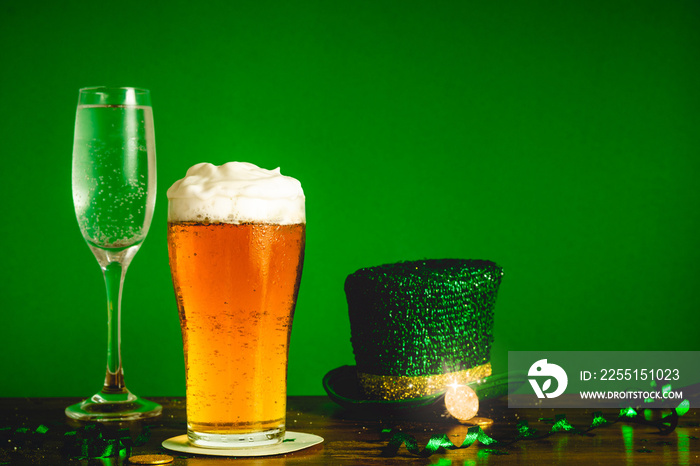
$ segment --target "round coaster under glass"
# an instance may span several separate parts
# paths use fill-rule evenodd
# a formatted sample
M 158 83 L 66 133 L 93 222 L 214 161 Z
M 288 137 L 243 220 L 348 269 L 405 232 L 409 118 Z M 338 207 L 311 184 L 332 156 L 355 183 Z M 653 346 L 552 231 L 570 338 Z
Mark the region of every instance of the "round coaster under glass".
M 273 445 L 269 445 L 252 447 L 210 448 L 192 445 L 185 434 L 165 440 L 162 444 L 163 447 L 170 450 L 179 452 L 199 455 L 249 457 L 279 455 L 294 452 L 308 448 L 323 442 L 323 438 L 312 434 L 287 431 L 283 441 Z
M 271 446 L 281 443 L 285 437 L 285 430 L 284 426 L 263 432 L 255 432 L 244 434 L 215 434 L 199 432 L 188 429 L 187 433 L 189 444 L 196 447 L 209 448 L 221 448 L 225 449 L 236 448 L 255 448 L 263 446 Z

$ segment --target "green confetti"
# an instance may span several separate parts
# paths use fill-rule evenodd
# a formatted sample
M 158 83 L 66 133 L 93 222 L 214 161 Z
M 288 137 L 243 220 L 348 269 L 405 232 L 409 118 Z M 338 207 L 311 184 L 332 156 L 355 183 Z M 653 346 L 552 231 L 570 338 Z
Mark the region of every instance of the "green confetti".
M 35 432 L 40 434 L 44 434 L 49 431 L 49 428 L 46 426 L 42 424 L 35 430 Z
M 134 446 L 140 446 L 145 445 L 148 441 L 150 437 L 150 428 L 149 426 L 145 426 L 142 431 L 137 437 L 134 441 Z
M 675 409 L 675 410 L 678 415 L 678 416 L 682 416 L 686 414 L 689 410 L 690 409 L 690 405 L 689 400 L 685 399 L 687 400 L 682 401 Z
M 552 427 L 552 431 L 555 432 L 567 431 L 571 431 L 576 430 L 567 420 L 565 415 L 561 414 L 556 417 L 556 422 Z
M 95 456 L 95 457 L 100 458 L 108 458 L 112 456 L 119 456 L 114 454 L 115 449 L 113 444 L 111 442 L 106 445 L 102 448 L 101 454 Z
M 536 429 L 531 428 L 527 420 L 523 420 L 516 425 L 516 430 L 517 428 L 519 438 L 524 438 L 534 436 L 536 433 Z
M 497 441 L 489 436 L 482 430 L 480 426 L 476 426 L 469 428 L 467 438 L 471 435 L 476 437 L 475 441 L 477 441 L 484 445 L 488 445 L 497 443 Z M 465 441 L 466 444 L 466 438 Z
M 90 424 L 73 431 L 69 431 L 64 434 L 65 442 L 64 447 L 66 452 L 71 458 L 82 459 L 87 459 L 94 458 L 103 459 L 129 456 L 132 450 L 132 446 L 140 446 L 145 444 L 150 436 L 150 430 L 149 426 L 144 427 L 139 436 L 134 441 L 129 434 L 129 429 L 120 429 L 116 431 L 107 429 L 103 426 L 94 424 Z
M 382 453 L 382 456 L 395 456 L 400 448 L 404 444 L 409 452 L 418 456 L 427 457 L 442 449 L 450 450 L 467 448 L 478 442 L 485 445 L 490 445 L 498 442 L 484 433 L 480 426 L 474 426 L 469 428 L 466 436 L 462 444 L 458 447 L 450 441 L 446 434 L 441 434 L 431 437 L 427 443 L 425 448 L 421 450 L 418 446 L 417 440 L 413 436 L 400 432 L 395 433 L 391 438 Z
M 484 449 L 483 451 L 490 454 L 497 455 L 509 455 L 510 453 L 506 451 L 489 449 Z
M 594 418 L 592 422 L 591 427 L 597 427 L 608 424 L 608 421 L 603 417 L 601 412 L 594 412 L 593 414 Z
M 665 434 L 672 432 L 677 424 L 678 415 L 674 412 L 670 417 L 671 423 L 663 422 L 665 418 L 659 421 L 651 421 L 639 418 L 636 411 L 630 407 L 620 410 L 617 420 L 609 421 L 604 418 L 602 412 L 594 412 L 592 424 L 586 429 L 582 431 L 571 425 L 564 414 L 556 415 L 554 419 L 548 418 L 540 418 L 540 421 L 548 421 L 553 422 L 550 431 L 539 435 L 535 435 L 535 430 L 530 427 L 527 420 L 522 420 L 516 425 L 517 433 L 515 438 L 507 442 L 499 441 L 486 435 L 479 426 L 470 427 L 464 441 L 460 447 L 455 446 L 444 433 L 432 437 L 423 449 L 419 448 L 417 440 L 412 436 L 398 431 L 392 435 L 382 452 L 382 456 L 388 457 L 396 456 L 400 447 L 404 444 L 409 452 L 417 456 L 427 457 L 443 448 L 449 450 L 469 447 L 477 442 L 486 445 L 496 444 L 500 446 L 507 446 L 525 439 L 539 440 L 557 434 L 567 433 L 574 434 L 584 434 L 598 428 L 612 425 L 618 422 L 623 421 L 655 426 Z M 483 449 L 477 454 L 482 455 L 490 453 L 495 454 L 509 454 L 501 450 Z M 638 452 L 649 453 L 654 451 L 644 447 Z M 697 437 L 691 436 L 688 439 L 697 440 Z M 383 429 L 383 433 L 389 429 Z M 647 442 L 644 438 L 641 442 Z

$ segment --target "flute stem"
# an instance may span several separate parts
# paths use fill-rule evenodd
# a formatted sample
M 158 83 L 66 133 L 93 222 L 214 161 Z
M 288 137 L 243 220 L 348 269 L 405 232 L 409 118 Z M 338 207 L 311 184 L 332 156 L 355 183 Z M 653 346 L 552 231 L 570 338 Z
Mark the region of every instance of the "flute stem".
M 105 282 L 107 298 L 107 364 L 105 380 L 101 393 L 113 395 L 128 393 L 125 385 L 121 357 L 121 299 L 125 275 L 130 263 L 141 245 L 137 244 L 128 248 L 116 250 L 108 250 L 90 246 L 102 269 Z
M 107 345 L 107 367 L 104 385 L 102 392 L 111 394 L 125 393 L 126 389 L 124 381 L 121 357 L 121 297 L 126 269 L 120 262 L 111 262 L 107 266 L 102 268 L 106 287 L 107 297 L 108 332 Z

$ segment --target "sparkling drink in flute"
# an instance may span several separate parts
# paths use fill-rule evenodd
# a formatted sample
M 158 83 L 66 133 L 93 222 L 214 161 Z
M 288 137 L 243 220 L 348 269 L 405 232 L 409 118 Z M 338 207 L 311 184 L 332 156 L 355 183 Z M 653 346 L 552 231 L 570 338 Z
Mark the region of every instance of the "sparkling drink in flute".
M 155 179 L 155 157 L 148 154 L 155 154 L 152 109 L 148 106 L 82 105 L 77 109 L 73 167 L 73 195 L 76 214 L 81 232 L 91 246 L 110 249 L 126 247 L 141 243 L 145 238 L 151 222 L 155 201 L 155 185 L 149 186 Z

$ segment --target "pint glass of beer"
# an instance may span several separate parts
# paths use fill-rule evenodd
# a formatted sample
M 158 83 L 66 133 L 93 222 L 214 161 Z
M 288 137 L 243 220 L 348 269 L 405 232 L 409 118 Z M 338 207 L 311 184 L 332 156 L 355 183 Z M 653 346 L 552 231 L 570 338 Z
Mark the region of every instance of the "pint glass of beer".
M 294 310 L 301 276 L 305 242 L 305 200 L 301 184 L 296 179 L 281 175 L 279 170 L 266 170 L 249 163 L 231 162 L 220 166 L 204 163 L 190 167 L 185 178 L 178 181 L 169 189 L 168 234 L 169 259 L 183 337 L 186 376 L 187 431 L 190 444 L 212 448 L 252 447 L 275 444 L 282 441 L 285 433 L 287 357 Z

